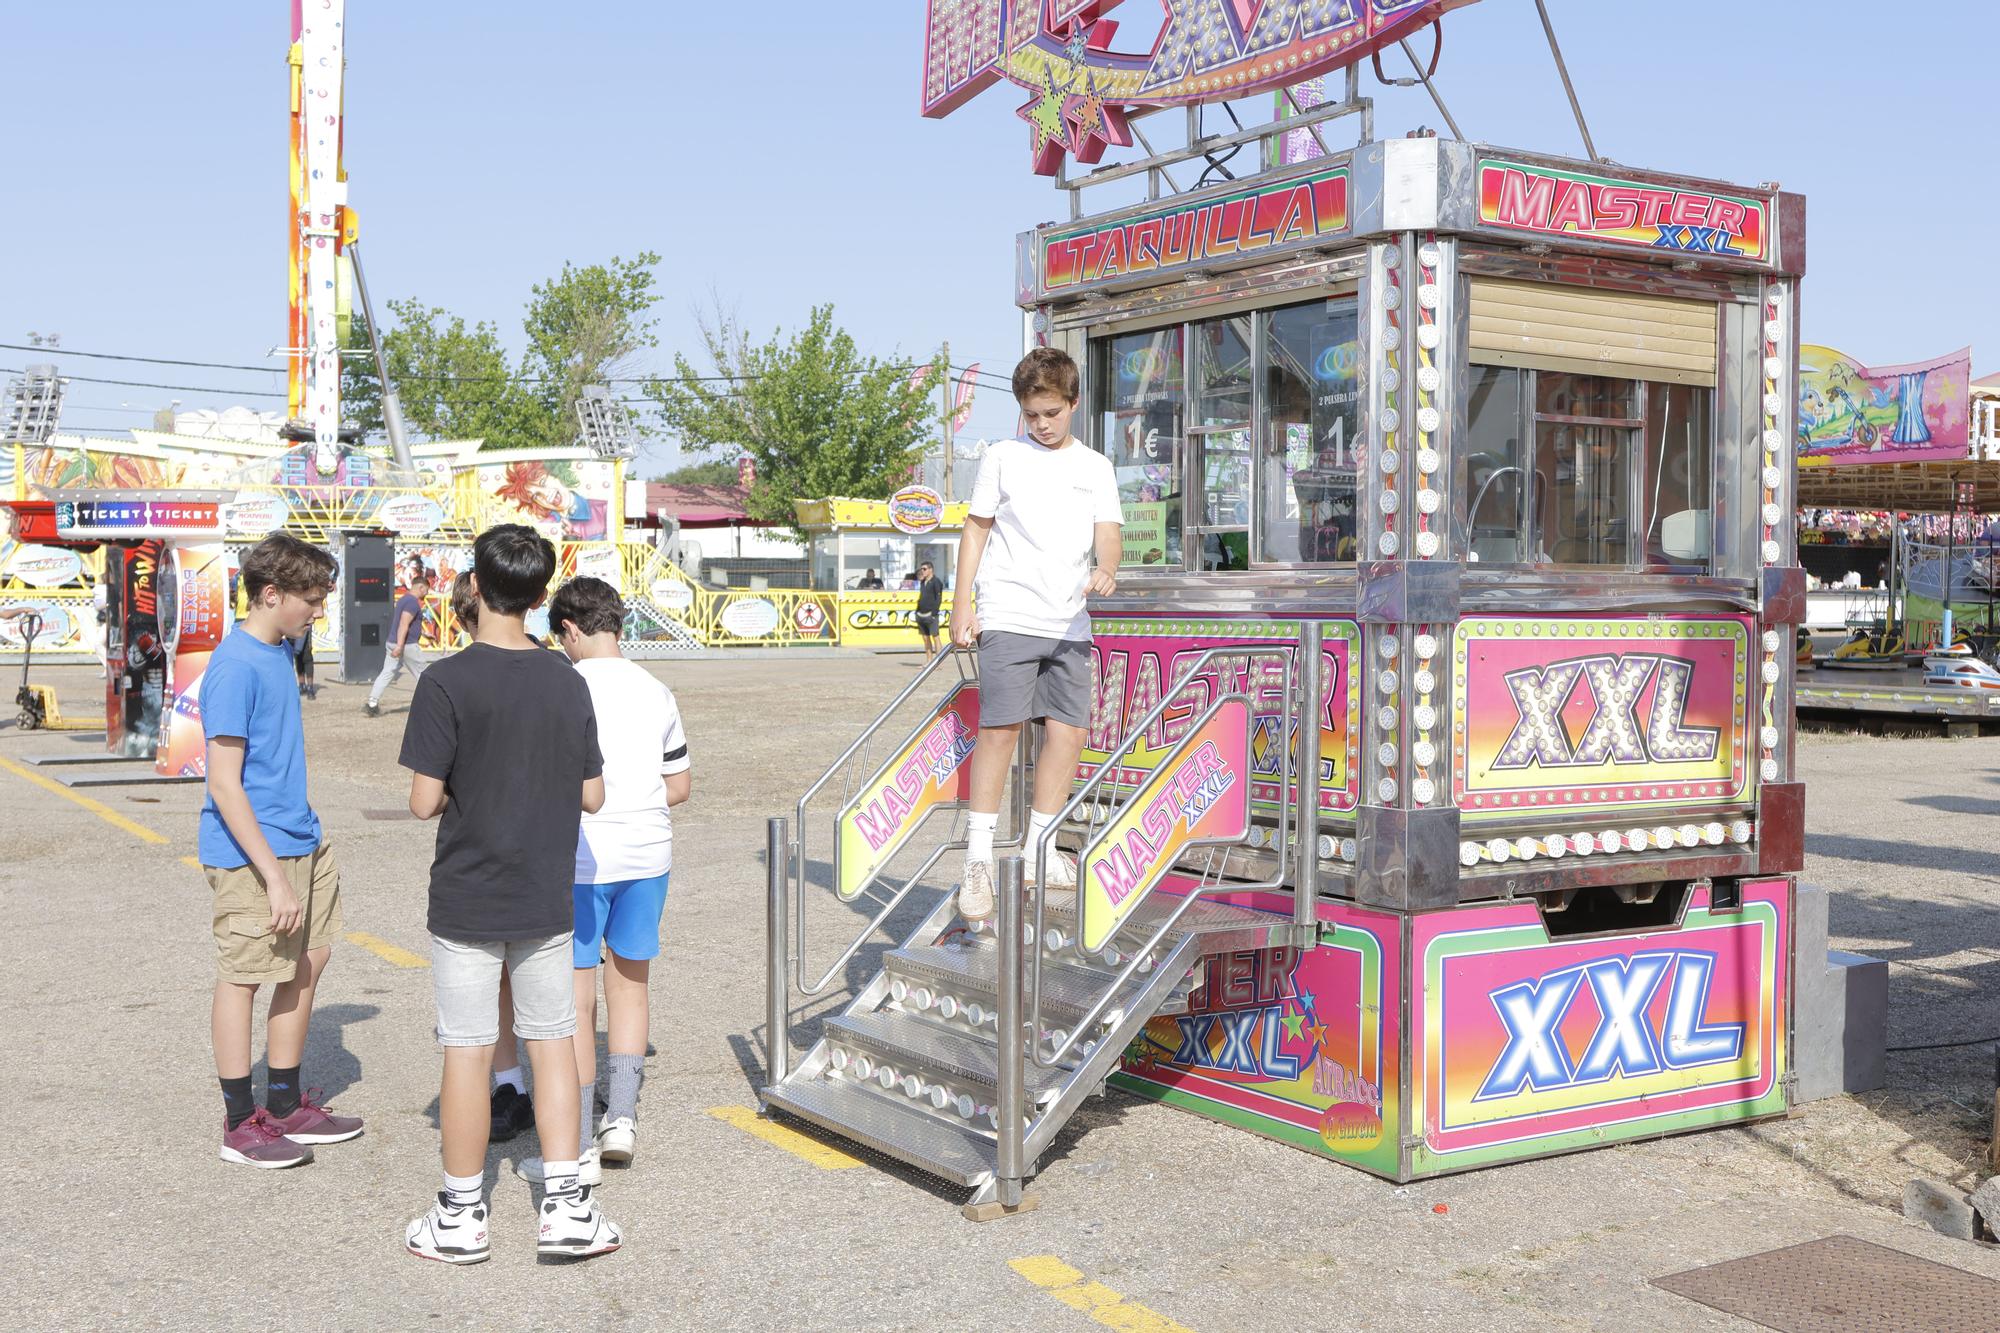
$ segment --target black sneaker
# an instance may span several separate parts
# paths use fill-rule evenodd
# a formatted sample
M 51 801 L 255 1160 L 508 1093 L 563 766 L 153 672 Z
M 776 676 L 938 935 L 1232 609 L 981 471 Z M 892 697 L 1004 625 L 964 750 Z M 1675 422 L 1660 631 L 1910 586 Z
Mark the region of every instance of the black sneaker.
M 364 701 L 364 712 L 371 717 L 378 717 L 380 714 L 380 707 L 374 700 Z
M 490 1141 L 503 1142 L 511 1139 L 534 1125 L 534 1113 L 532 1099 L 519 1091 L 510 1083 L 503 1083 L 491 1093 Z

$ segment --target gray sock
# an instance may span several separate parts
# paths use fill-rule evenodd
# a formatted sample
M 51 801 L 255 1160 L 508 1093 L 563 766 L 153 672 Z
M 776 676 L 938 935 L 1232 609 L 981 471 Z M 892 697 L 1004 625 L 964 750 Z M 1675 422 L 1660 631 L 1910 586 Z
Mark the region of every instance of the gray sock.
M 609 1075 L 607 1117 L 611 1119 L 628 1118 L 636 1121 L 638 1096 L 643 1078 L 644 1056 L 612 1053 L 608 1058 Z
M 580 1085 L 579 1126 L 579 1154 L 588 1153 L 594 1145 L 595 1113 L 594 1101 L 595 1097 L 595 1083 Z

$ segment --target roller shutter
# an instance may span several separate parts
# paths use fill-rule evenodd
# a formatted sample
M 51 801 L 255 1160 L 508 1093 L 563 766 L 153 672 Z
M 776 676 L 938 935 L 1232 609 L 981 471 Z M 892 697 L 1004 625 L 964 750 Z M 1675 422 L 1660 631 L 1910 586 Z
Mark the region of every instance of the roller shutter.
M 1470 360 L 1479 363 L 1714 387 L 1717 362 L 1717 305 L 1710 303 L 1541 283 L 1473 279 L 1470 300 Z

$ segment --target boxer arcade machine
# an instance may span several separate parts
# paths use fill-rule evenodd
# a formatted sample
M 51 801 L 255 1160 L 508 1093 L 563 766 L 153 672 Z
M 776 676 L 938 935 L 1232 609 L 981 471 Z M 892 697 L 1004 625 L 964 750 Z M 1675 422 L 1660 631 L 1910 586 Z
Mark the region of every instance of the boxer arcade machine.
M 232 624 L 235 559 L 224 545 L 224 495 L 210 492 L 66 491 L 54 507 L 57 538 L 67 544 L 102 543 L 105 553 L 104 587 L 107 750 L 131 758 L 151 758 L 161 777 L 197 777 L 205 771 L 205 746 L 200 722 L 199 681 L 209 657 Z
M 1106 1082 L 1400 1180 L 1782 1113 L 1788 1107 L 1793 878 L 1802 861 L 1803 789 L 1792 777 L 1791 631 L 1804 612 L 1789 499 L 1803 199 L 1777 192 L 1424 137 L 1369 142 L 1287 164 L 1269 126 L 1204 141 L 1258 143 L 1266 170 L 1220 186 L 1166 196 L 1172 154 L 1141 161 L 1149 202 L 1024 235 L 1020 297 L 1040 340 L 1070 350 L 1086 374 L 1077 434 L 1114 462 L 1126 511 L 1118 595 L 1093 605 L 1096 696 L 1091 739 L 1062 838 L 1081 858 L 1080 889 L 1012 892 L 1018 862 L 1004 861 L 997 936 L 954 936 L 948 896 L 835 1018 L 796 1069 L 778 1038 L 766 1103 L 977 1189 L 975 1204 L 1008 1205 L 1074 1104 Z M 844 897 L 876 896 L 878 926 L 956 845 L 922 821 L 960 805 L 977 682 L 965 679 L 895 752 L 865 736 L 772 832 L 771 1030 L 782 1038 L 789 979 L 808 995 L 825 989 L 862 940 L 814 982 L 800 898 L 816 803 L 835 791 L 833 881 Z M 1349 104 L 1305 111 L 1291 132 L 1357 111 Z

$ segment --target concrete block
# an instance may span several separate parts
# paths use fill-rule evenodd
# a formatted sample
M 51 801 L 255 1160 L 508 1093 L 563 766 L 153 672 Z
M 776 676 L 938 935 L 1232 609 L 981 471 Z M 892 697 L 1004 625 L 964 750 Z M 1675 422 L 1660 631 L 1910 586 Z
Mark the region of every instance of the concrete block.
M 1827 948 L 1828 895 L 1820 886 L 1800 885 L 1795 894 L 1794 935 L 1796 973 L 1793 1060 L 1795 1104 L 1881 1087 L 1885 1079 L 1885 1061 L 1888 971 L 1884 960 Z
M 1903 1211 L 1906 1219 L 1924 1224 L 1946 1236 L 1969 1241 L 1976 1239 L 1977 1220 L 1973 1209 L 1963 1196 L 1945 1187 L 1926 1180 L 1917 1179 L 1906 1183 L 1903 1200 Z
M 1989 1235 L 2000 1235 L 2000 1176 L 1994 1176 L 1986 1179 L 1973 1191 L 1968 1200 L 1969 1204 L 1979 1215 Z

